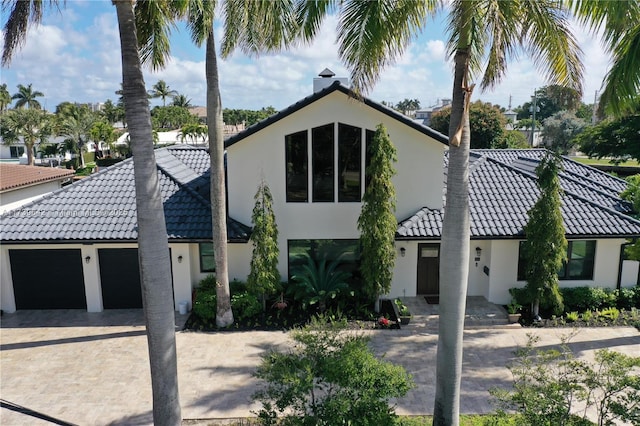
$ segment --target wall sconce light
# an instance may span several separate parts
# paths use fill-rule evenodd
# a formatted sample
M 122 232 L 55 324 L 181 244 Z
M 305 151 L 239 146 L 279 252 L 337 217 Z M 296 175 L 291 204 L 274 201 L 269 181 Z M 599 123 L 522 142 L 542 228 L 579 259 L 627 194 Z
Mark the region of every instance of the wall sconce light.
M 85 263 L 88 264 L 90 263 L 91 258 L 90 256 L 86 256 L 85 259 Z
M 478 262 L 480 261 L 482 249 L 480 247 L 476 247 L 475 252 L 476 250 L 476 255 L 475 259 L 474 259 L 476 263 L 475 262 L 476 267 L 478 266 Z
M 177 259 L 178 261 L 178 263 L 182 263 L 183 257 L 182 255 L 179 255 Z
M 405 257 L 406 253 L 406 249 L 405 247 L 401 247 L 400 249 L 400 253 L 401 257 Z

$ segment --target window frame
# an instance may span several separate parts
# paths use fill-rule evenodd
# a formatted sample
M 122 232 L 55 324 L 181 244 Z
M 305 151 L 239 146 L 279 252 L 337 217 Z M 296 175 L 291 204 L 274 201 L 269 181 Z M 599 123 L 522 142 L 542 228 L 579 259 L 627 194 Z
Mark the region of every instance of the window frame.
M 215 258 L 213 246 L 213 243 L 200 242 L 198 245 L 199 262 L 200 268 L 200 273 L 216 273 L 215 264 Z M 205 257 L 210 257 L 213 261 L 213 269 L 205 269 L 203 261 Z M 211 247 L 211 254 L 203 252 L 203 246 L 210 245 Z
M 285 197 L 287 203 L 305 203 L 309 202 L 309 131 L 307 130 L 300 131 L 285 135 Z M 304 133 L 304 162 L 303 166 L 304 172 L 305 197 L 302 199 L 297 199 L 291 196 L 289 188 L 289 180 L 290 175 L 289 171 L 290 155 L 289 143 L 291 138 L 297 135 L 300 135 Z
M 567 250 L 567 261 L 563 262 L 562 266 L 558 271 L 558 279 L 561 281 L 594 281 L 595 264 L 597 248 L 597 239 L 592 240 L 572 240 L 568 241 Z M 575 278 L 571 276 L 570 272 L 571 270 L 570 263 L 584 262 L 585 261 L 591 261 L 591 268 L 589 277 Z M 518 258 L 517 279 L 519 281 L 526 281 L 525 270 L 526 266 L 523 256 L 523 245 L 526 241 L 520 241 L 519 244 Z M 581 243 L 583 242 L 588 245 L 592 244 L 594 249 L 590 250 L 587 246 L 584 250 L 588 253 L 593 253 L 592 257 L 584 257 L 581 259 L 571 259 L 574 248 L 574 243 Z

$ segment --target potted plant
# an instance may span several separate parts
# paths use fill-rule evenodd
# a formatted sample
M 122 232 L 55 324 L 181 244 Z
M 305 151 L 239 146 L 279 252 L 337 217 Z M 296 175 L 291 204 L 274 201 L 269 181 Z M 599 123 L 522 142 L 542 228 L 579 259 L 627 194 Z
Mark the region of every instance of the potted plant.
M 394 302 L 397 308 L 398 314 L 398 318 L 401 324 L 401 325 L 405 325 L 409 324 L 412 317 L 408 308 L 402 301 L 401 299 L 397 298 L 394 301 Z
M 519 304 L 515 302 L 517 301 L 513 300 L 507 306 L 508 317 L 509 323 L 514 324 L 512 323 L 517 323 L 520 319 L 521 315 L 520 311 L 522 307 L 520 304 Z

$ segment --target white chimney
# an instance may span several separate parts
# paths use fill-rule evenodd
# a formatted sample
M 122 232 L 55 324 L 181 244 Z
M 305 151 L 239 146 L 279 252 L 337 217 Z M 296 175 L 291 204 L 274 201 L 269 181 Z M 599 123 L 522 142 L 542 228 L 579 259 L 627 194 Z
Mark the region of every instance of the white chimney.
M 326 67 L 319 75 L 320 78 L 313 78 L 313 89 L 314 93 L 318 92 L 328 87 L 335 82 L 338 81 L 347 88 L 348 86 L 348 78 L 336 78 L 334 73 Z

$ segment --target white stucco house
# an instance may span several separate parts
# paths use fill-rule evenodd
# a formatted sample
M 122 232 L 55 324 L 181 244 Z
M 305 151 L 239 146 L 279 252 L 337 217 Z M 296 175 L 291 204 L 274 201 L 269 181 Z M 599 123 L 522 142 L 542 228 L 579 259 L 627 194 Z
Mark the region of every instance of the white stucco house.
M 365 187 L 366 148 L 378 123 L 383 123 L 397 149 L 397 174 L 394 179 L 397 195 L 396 263 L 390 297 L 439 294 L 439 251 L 447 167 L 447 137 L 367 98 L 358 99 L 339 81 L 326 83 L 313 94 L 227 140 L 228 245 L 230 279 L 248 277 L 252 248 L 249 239 L 254 196 L 260 181 L 265 180 L 271 189 L 279 232 L 279 269 L 286 278 L 304 251 L 317 258 L 342 254 L 357 274 L 359 255 L 357 220 Z M 141 307 L 137 260 L 135 201 L 132 160 L 128 159 L 35 202 L 0 216 L 0 307 L 9 313 L 19 309 L 74 308 L 92 310 Z M 519 248 L 528 211 L 538 198 L 534 169 L 546 151 L 534 150 L 475 150 L 470 157 L 471 222 L 469 294 L 500 304 L 509 302 L 508 288 L 524 284 L 519 269 Z M 626 182 L 564 158 L 563 184 L 563 213 L 569 246 L 569 260 L 561 275 L 561 286 L 598 285 L 612 288 L 636 284 L 638 272 L 626 272 L 621 253 L 626 239 L 640 236 L 640 222 L 628 216 L 631 206 L 617 196 Z M 190 301 L 193 285 L 213 270 L 209 197 L 209 156 L 204 148 L 179 145 L 155 150 L 167 226 L 176 310 L 181 301 Z M 34 264 L 48 264 L 40 271 L 28 266 Z

